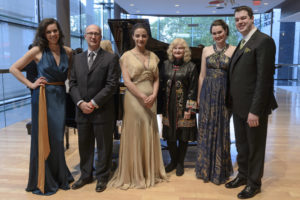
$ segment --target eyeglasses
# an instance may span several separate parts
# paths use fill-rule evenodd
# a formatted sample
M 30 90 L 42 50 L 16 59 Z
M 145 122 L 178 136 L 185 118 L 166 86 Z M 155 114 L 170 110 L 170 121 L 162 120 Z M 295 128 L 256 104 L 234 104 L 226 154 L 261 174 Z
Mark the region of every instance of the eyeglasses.
M 87 32 L 86 34 L 91 37 L 94 36 L 96 37 L 101 36 L 101 33 L 97 32 Z

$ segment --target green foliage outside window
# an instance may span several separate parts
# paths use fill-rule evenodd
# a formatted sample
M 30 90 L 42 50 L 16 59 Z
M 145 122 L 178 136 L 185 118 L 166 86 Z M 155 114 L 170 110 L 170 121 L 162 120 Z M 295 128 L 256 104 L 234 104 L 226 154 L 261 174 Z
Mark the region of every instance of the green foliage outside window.
M 151 17 L 150 24 L 152 37 L 159 40 L 164 42 L 169 43 L 174 39 L 179 37 L 185 39 L 189 45 L 195 47 L 200 44 L 207 46 L 212 45 L 213 41 L 212 37 L 210 33 L 210 26 L 213 21 L 217 19 L 223 19 L 229 26 L 230 34 L 227 40 L 228 44 L 237 45 L 241 37 L 235 28 L 235 24 L 234 17 L 221 17 L 215 16 L 213 17 Z M 189 26 L 189 24 L 193 24 L 195 26 Z

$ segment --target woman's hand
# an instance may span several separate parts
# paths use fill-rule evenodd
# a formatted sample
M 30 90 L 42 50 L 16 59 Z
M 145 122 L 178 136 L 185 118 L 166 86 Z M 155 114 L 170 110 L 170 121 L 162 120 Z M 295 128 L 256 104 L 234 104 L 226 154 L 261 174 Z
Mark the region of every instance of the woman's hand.
M 41 77 L 39 78 L 35 81 L 35 82 L 31 84 L 30 88 L 33 89 L 35 89 L 40 86 L 44 86 L 47 82 L 45 77 Z
M 148 96 L 146 99 L 145 103 L 146 107 L 151 108 L 153 105 L 156 99 L 156 96 L 152 94 L 153 95 Z
M 190 119 L 191 115 L 191 111 L 190 109 L 187 113 L 185 110 L 184 115 L 184 119 Z

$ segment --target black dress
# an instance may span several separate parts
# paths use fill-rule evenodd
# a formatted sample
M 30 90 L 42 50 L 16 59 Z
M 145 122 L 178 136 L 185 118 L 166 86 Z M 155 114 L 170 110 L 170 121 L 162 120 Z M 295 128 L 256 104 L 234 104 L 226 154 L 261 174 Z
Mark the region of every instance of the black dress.
M 185 62 L 174 63 L 168 60 L 166 60 L 161 70 L 161 86 L 163 97 L 163 130 L 162 134 L 163 138 L 169 141 L 175 141 L 178 139 L 185 142 L 190 141 L 195 141 L 197 136 L 196 111 L 196 103 L 197 89 L 198 75 L 196 67 L 194 63 L 190 62 L 184 63 Z M 192 114 L 190 119 L 184 119 L 184 112 L 190 109 L 192 110 Z

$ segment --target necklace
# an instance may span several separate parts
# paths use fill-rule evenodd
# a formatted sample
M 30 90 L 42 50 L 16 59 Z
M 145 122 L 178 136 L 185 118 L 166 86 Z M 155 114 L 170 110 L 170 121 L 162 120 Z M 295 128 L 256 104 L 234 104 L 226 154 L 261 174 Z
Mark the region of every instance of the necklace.
M 229 47 L 229 43 L 228 45 L 227 42 L 223 48 L 219 50 L 218 51 L 217 46 L 215 43 L 213 46 L 214 51 L 217 53 L 225 52 L 228 48 Z

